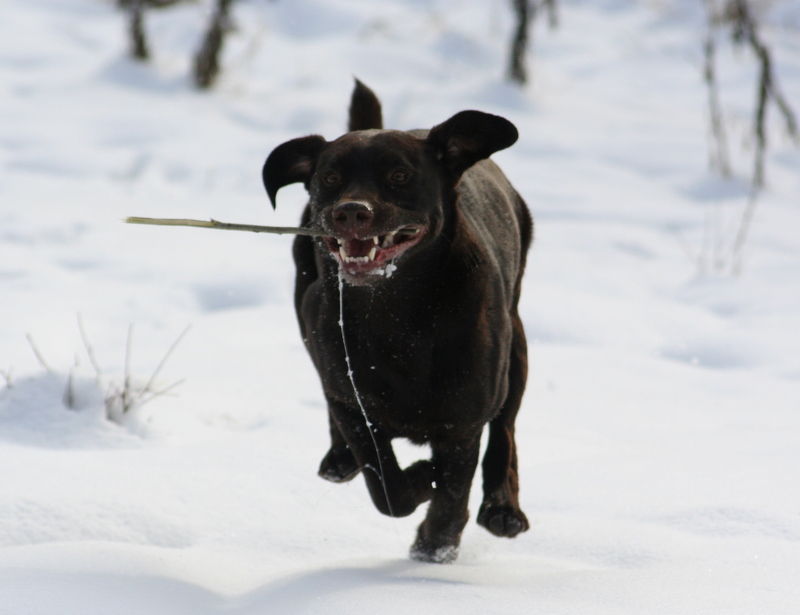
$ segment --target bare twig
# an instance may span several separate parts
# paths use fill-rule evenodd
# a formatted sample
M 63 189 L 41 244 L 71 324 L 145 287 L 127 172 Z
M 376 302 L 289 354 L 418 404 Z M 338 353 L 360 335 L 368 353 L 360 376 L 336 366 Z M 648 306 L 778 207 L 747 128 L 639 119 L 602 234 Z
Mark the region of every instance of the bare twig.
M 169 7 L 184 0 L 117 0 L 116 4 L 121 9 L 126 11 L 128 20 L 128 32 L 130 40 L 130 48 L 129 52 L 132 58 L 141 61 L 145 61 L 151 57 L 144 24 L 144 20 L 145 10 Z
M 151 225 L 172 226 L 183 226 L 216 229 L 223 230 L 246 231 L 258 233 L 285 234 L 291 234 L 313 236 L 324 236 L 325 232 L 319 229 L 296 227 L 278 227 L 243 224 L 227 223 L 217 221 L 212 219 L 208 221 L 195 220 L 191 219 L 170 219 L 135 217 L 129 217 L 125 219 L 126 223 Z
M 150 378 L 144 387 L 141 392 L 143 394 L 152 391 L 151 387 L 160 372 L 176 348 L 191 328 L 191 326 L 187 326 L 169 348 L 164 356 L 152 374 Z
M 212 86 L 215 81 L 220 69 L 219 62 L 219 55 L 222 50 L 225 35 L 232 29 L 229 11 L 233 0 L 216 0 L 216 7 L 201 47 L 195 56 L 194 69 L 194 77 L 195 83 L 199 88 L 206 89 Z
M 75 369 L 79 366 L 79 358 L 76 354 L 73 366 L 69 372 L 62 400 L 66 408 L 73 410 L 75 409 L 74 378 Z
M 757 205 L 759 192 L 755 187 L 752 191 L 745 209 L 742 215 L 738 229 L 732 247 L 732 265 L 731 272 L 736 276 L 740 275 L 742 270 L 743 264 L 744 249 Z
M 731 175 L 726 131 L 719 99 L 719 94 L 715 63 L 715 54 L 716 50 L 713 30 L 710 24 L 704 47 L 704 78 L 708 87 L 709 97 L 709 105 L 712 141 L 711 165 L 719 170 L 722 175 L 726 177 Z
M 144 27 L 144 12 L 146 3 L 145 0 L 130 0 L 127 4 L 127 9 L 129 13 L 129 31 L 131 39 L 131 48 L 130 52 L 132 57 L 143 62 L 149 58 L 149 52 Z
M 94 355 L 93 349 L 88 340 L 88 337 L 85 330 L 80 312 L 77 316 L 78 325 L 82 340 L 84 344 L 89 360 L 95 371 L 99 379 L 102 375 L 102 371 Z
M 134 405 L 143 405 L 156 398 L 166 394 L 184 381 L 182 380 L 175 382 L 160 390 L 153 389 L 154 381 L 180 342 L 185 336 L 191 327 L 186 328 L 172 344 L 144 386 L 140 388 L 134 386 L 130 371 L 132 348 L 133 325 L 129 325 L 124 372 L 124 380 L 121 387 L 111 386 L 105 398 L 106 413 L 109 420 L 120 422 L 121 416 L 129 412 Z
M 748 0 L 729 0 L 722 16 L 722 20 L 732 25 L 734 43 L 739 44 L 747 43 L 756 56 L 760 65 L 760 70 L 754 126 L 756 145 L 753 182 L 756 187 L 764 186 L 764 164 L 767 142 L 766 127 L 766 116 L 769 100 L 773 101 L 783 116 L 787 127 L 787 131 L 793 139 L 797 140 L 798 136 L 797 122 L 793 111 L 779 90 L 773 68 L 771 54 L 759 37 L 757 23 L 752 13 Z
M 184 378 L 169 385 L 163 389 L 158 390 L 154 390 L 148 391 L 149 396 L 145 397 L 143 395 L 140 400 L 140 404 L 145 404 L 154 399 L 158 397 L 166 395 L 175 388 L 184 383 L 185 382 Z
M 37 347 L 32 337 L 29 333 L 26 333 L 26 338 L 38 361 L 43 369 L 48 372 L 52 372 L 52 370 L 47 364 L 43 356 Z
M 754 185 L 760 187 L 764 185 L 764 163 L 767 141 L 765 126 L 767 104 L 770 94 L 772 76 L 771 59 L 767 51 L 756 38 L 753 30 L 751 44 L 758 56 L 761 68 L 758 90 L 755 119 L 756 153 L 753 181 Z
M 124 368 L 124 381 L 121 396 L 123 412 L 127 412 L 129 409 L 132 402 L 131 397 L 131 385 L 130 366 L 132 350 L 132 346 L 133 324 L 130 324 L 128 330 L 126 345 L 126 350 Z
M 770 84 L 773 97 L 774 100 L 784 117 L 787 133 L 797 142 L 800 135 L 796 118 L 793 111 L 773 80 Z
M 785 122 L 787 133 L 798 142 L 798 125 L 793 111 L 779 90 L 771 52 L 760 36 L 758 22 L 752 10 L 754 3 L 750 0 L 704 0 L 708 22 L 708 30 L 704 44 L 704 78 L 709 90 L 711 137 L 710 154 L 711 166 L 725 176 L 732 174 L 724 119 L 722 115 L 716 71 L 716 29 L 728 28 L 734 46 L 745 46 L 753 53 L 758 64 L 758 73 L 752 131 L 755 147 L 750 194 L 740 214 L 726 225 L 725 210 L 720 202 L 707 209 L 702 242 L 697 254 L 696 264 L 701 275 L 708 270 L 739 275 L 742 270 L 746 243 L 758 203 L 759 193 L 765 182 L 768 139 L 767 116 L 771 101 L 777 107 Z
M 557 0 L 511 0 L 512 7 L 515 17 L 515 26 L 511 44 L 508 73 L 508 78 L 523 86 L 528 80 L 528 71 L 526 65 L 526 57 L 529 39 L 529 35 L 540 8 L 547 12 L 549 27 L 554 30 L 558 25 L 559 20 L 557 4 Z
M 6 388 L 12 388 L 12 369 L 10 368 L 7 370 L 0 370 L 0 376 L 2 376 L 6 383 Z
M 534 5 L 530 4 L 529 0 L 512 0 L 514 10 L 516 17 L 516 25 L 514 35 L 511 46 L 511 54 L 509 66 L 509 78 L 514 81 L 520 84 L 525 84 L 527 80 L 527 70 L 525 66 L 525 56 L 528 44 L 528 37 L 529 21 L 533 21 L 536 9 Z

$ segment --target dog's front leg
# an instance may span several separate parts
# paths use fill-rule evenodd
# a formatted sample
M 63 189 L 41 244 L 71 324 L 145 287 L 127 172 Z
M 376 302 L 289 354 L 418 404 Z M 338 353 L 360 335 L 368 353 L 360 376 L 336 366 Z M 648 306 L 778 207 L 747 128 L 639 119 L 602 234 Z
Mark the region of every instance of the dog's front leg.
M 373 427 L 371 431 L 360 410 L 351 408 L 337 402 L 331 402 L 329 407 L 340 433 L 364 476 L 373 503 L 381 513 L 395 517 L 409 516 L 420 504 L 429 500 L 433 493 L 434 472 L 432 462 L 428 460 L 421 460 L 404 469 L 400 468 L 391 445 L 391 439 L 379 429 Z
M 361 469 L 339 428 L 330 410 L 329 411 L 329 422 L 331 441 L 331 446 L 321 463 L 318 472 L 319 476 L 332 482 L 340 483 L 347 482 L 356 476 Z
M 417 560 L 438 563 L 450 563 L 456 559 L 462 531 L 468 520 L 468 502 L 471 485 L 478 462 L 480 443 L 480 431 L 469 439 L 445 446 L 433 445 L 433 461 L 436 480 L 436 485 L 426 517 L 418 529 L 417 537 L 411 548 L 411 557 Z

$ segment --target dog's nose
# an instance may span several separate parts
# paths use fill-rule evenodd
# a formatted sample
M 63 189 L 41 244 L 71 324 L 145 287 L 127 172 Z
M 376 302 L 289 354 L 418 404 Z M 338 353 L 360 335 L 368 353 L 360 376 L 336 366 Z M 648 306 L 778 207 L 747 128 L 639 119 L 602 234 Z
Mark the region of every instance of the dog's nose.
M 333 219 L 334 223 L 340 230 L 354 232 L 368 225 L 371 221 L 373 217 L 372 209 L 365 203 L 357 201 L 346 201 L 338 204 L 334 207 L 333 214 Z

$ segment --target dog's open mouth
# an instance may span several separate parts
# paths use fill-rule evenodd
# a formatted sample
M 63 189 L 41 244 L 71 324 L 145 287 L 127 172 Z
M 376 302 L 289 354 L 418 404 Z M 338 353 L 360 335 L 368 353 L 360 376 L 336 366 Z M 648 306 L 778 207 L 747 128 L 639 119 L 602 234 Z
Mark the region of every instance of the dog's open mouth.
M 325 244 L 338 261 L 343 269 L 349 274 L 372 273 L 382 269 L 390 262 L 415 245 L 420 241 L 425 232 L 425 228 L 420 225 L 408 225 L 382 235 L 373 236 L 365 239 L 356 238 L 346 239 L 331 237 L 323 237 Z

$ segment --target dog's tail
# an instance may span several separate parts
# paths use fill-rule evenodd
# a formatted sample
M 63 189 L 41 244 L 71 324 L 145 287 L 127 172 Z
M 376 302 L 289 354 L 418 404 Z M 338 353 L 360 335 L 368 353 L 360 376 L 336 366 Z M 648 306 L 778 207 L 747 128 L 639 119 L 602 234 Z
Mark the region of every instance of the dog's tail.
M 349 109 L 348 131 L 353 131 L 383 128 L 381 104 L 374 92 L 356 78 Z

